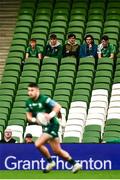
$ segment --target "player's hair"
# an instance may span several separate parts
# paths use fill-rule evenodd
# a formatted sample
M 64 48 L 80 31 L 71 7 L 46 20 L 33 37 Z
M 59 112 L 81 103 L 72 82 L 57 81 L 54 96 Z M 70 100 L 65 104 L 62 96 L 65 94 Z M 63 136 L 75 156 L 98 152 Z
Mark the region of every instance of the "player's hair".
M 50 39 L 57 39 L 57 38 L 56 34 L 52 33 L 50 36 Z
M 72 37 L 74 37 L 76 40 L 76 35 L 74 33 L 70 33 L 69 35 L 68 33 L 68 39 Z
M 28 87 L 30 87 L 33 88 L 31 87 L 38 88 L 38 85 L 35 83 L 33 82 L 29 84 Z
M 85 43 L 87 38 L 91 38 L 92 40 L 92 44 L 94 44 L 94 39 L 92 35 L 89 34 L 85 35 L 85 39 L 84 37 Z
M 94 42 L 94 39 L 92 35 L 88 34 L 86 35 L 85 36 L 84 40 L 86 41 L 87 38 L 91 38 Z
M 32 38 L 31 40 L 30 38 L 30 42 L 35 42 L 36 44 L 36 39 Z
M 105 40 L 105 41 L 109 40 L 109 37 L 107 35 L 103 35 L 101 39 L 101 40 Z

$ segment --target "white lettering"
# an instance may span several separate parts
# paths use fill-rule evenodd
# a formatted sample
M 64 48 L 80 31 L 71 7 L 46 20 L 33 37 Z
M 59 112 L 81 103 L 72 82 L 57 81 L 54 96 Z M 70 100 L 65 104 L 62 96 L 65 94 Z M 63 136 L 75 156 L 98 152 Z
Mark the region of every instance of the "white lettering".
M 94 163 L 94 169 L 98 170 L 102 169 L 103 165 L 103 164 L 100 160 L 96 160 Z
M 24 170 L 30 170 L 30 161 L 28 160 L 24 160 L 26 161 L 22 161 L 23 165 L 24 166 L 22 166 Z M 20 168 L 20 167 L 19 166 L 19 168 Z
M 88 166 L 88 161 L 86 160 L 81 160 L 80 162 L 82 166 L 82 167 L 86 167 L 86 169 L 87 171 L 89 167 Z
M 19 169 L 28 170 L 33 170 L 35 169 L 40 170 L 38 169 L 44 170 L 46 165 L 46 161 L 42 158 L 39 160 L 19 160 L 14 156 L 10 156 L 6 157 L 4 162 L 5 166 L 6 169 L 11 170 L 21 170 Z M 83 169 L 90 170 L 107 170 L 105 169 L 111 170 L 112 168 L 112 162 L 109 160 L 93 160 L 91 156 L 88 160 L 78 160 L 76 161 L 82 164 Z M 66 170 L 71 170 L 72 168 L 71 164 L 69 162 L 61 160 L 58 156 L 52 156 L 52 158 L 56 163 L 56 170 L 60 170 L 59 169 L 63 170 L 68 169 Z
M 94 165 L 93 162 L 94 162 L 92 158 L 90 158 L 89 161 L 90 165 L 90 169 L 93 170 L 94 169 Z
M 5 159 L 5 168 L 9 170 L 13 170 L 16 169 L 17 167 L 16 167 L 16 163 L 13 162 L 11 162 L 11 164 L 9 161 L 13 160 L 17 158 L 15 156 L 9 156 Z M 9 163 L 10 163 L 10 164 Z
M 107 169 L 111 170 L 112 168 L 112 162 L 109 160 L 104 160 L 104 169 Z M 109 168 L 107 168 L 107 167 L 108 167 Z
M 64 161 L 63 160 L 59 160 L 59 157 L 58 156 L 54 158 L 56 158 L 56 169 L 58 170 L 61 169 L 59 168 L 64 169 Z
M 72 169 L 72 166 L 67 162 L 65 162 L 65 169 L 70 170 Z

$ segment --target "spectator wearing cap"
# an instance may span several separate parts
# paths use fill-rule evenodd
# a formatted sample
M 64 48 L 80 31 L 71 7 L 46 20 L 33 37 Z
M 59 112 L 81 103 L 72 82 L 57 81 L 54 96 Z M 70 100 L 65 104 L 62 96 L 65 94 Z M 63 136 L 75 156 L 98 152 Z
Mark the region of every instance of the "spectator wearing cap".
M 94 42 L 94 40 L 93 36 L 88 34 L 88 35 L 85 36 L 85 43 L 80 46 L 80 51 L 79 56 L 80 58 L 87 57 L 92 57 L 97 58 L 97 46 Z
M 5 129 L 4 133 L 4 137 L 3 138 L 0 142 L 1 143 L 17 143 L 15 139 L 12 138 L 12 130 L 10 129 Z
M 77 58 L 79 57 L 79 49 L 80 47 L 76 40 L 76 35 L 72 33 L 71 32 L 68 36 L 68 41 L 67 42 L 63 47 L 63 57 L 71 56 Z
M 33 139 L 31 138 L 33 138 L 31 133 L 27 133 L 29 134 L 26 134 L 25 139 L 25 143 L 34 143 Z
M 50 39 L 46 47 L 44 55 L 45 58 L 50 57 L 54 57 L 60 59 L 62 55 L 62 46 L 58 40 L 56 35 L 55 34 L 51 34 L 50 37 Z

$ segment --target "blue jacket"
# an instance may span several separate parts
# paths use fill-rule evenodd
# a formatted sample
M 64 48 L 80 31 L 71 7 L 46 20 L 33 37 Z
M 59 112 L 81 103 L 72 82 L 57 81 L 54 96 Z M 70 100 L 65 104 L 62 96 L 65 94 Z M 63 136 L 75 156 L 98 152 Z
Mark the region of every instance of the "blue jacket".
M 84 44 L 80 46 L 80 51 L 79 56 L 80 58 L 89 56 L 93 56 L 93 57 L 97 58 L 97 45 L 95 44 L 94 43 L 92 47 L 89 51 L 89 47 L 88 49 L 87 44 Z

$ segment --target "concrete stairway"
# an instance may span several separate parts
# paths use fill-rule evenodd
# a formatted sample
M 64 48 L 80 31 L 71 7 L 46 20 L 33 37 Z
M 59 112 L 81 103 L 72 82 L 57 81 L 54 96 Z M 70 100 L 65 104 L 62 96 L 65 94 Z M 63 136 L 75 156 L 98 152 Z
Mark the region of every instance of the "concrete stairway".
M 4 68 L 6 59 L 8 54 L 12 39 L 16 22 L 20 6 L 20 0 L 0 0 L 0 80 L 1 82 L 2 75 Z

